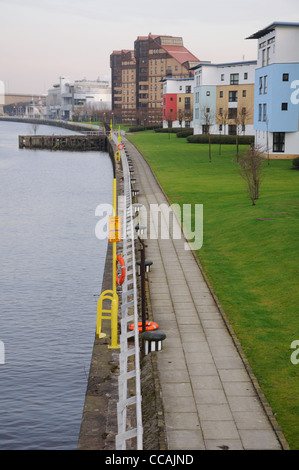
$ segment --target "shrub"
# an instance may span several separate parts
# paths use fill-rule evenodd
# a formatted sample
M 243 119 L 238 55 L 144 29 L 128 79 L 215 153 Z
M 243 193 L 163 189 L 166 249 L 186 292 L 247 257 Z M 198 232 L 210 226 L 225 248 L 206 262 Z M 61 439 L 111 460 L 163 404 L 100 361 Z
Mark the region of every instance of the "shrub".
M 293 162 L 293 168 L 299 170 L 299 157 L 295 157 L 297 158 L 294 158 L 292 164 Z
M 193 129 L 191 128 L 186 128 L 182 130 L 175 135 L 179 138 L 185 138 L 189 136 L 193 135 Z
M 161 125 L 150 125 L 144 126 L 140 125 L 136 125 L 129 128 L 129 131 L 132 132 L 136 132 L 148 130 L 155 130 L 161 127 Z
M 236 136 L 234 135 L 225 135 L 213 134 L 210 136 L 211 138 L 211 143 L 214 144 L 235 144 L 236 142 Z M 209 136 L 205 134 L 201 134 L 197 135 L 192 135 L 186 138 L 189 143 L 207 143 L 209 142 Z M 238 139 L 239 144 L 249 145 L 254 144 L 254 136 L 246 136 L 240 135 L 239 134 Z
M 155 129 L 155 132 L 160 133 L 177 133 L 181 131 L 182 130 L 179 126 L 179 128 L 161 128 Z

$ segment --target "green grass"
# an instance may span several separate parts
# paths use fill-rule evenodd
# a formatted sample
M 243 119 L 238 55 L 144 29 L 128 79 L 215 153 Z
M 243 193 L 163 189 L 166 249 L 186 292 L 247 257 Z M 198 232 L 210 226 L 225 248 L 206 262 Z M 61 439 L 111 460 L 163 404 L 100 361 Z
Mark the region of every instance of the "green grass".
M 125 130 L 123 131 L 129 132 L 129 128 L 132 126 L 128 124 L 115 124 L 114 126 L 114 130 L 118 131 L 120 127 L 120 130 Z M 91 124 L 90 121 L 81 121 L 86 124 L 96 125 L 102 127 L 103 125 L 104 124 L 100 121 L 91 121 Z M 110 126 L 110 122 L 107 121 L 107 122 Z
M 299 340 L 298 321 L 298 235 L 299 220 L 298 204 L 299 171 L 291 170 L 292 160 L 272 160 L 269 165 L 265 162 L 265 172 L 258 201 L 254 207 L 247 195 L 245 184 L 239 175 L 235 161 L 235 145 L 222 145 L 222 156 L 219 155 L 218 145 L 212 145 L 212 164 L 208 160 L 208 145 L 187 143 L 185 139 L 178 139 L 175 135 L 157 134 L 152 131 L 146 131 L 127 137 L 138 147 L 150 164 L 171 203 L 188 204 L 203 204 L 204 217 L 203 228 L 204 234 L 203 247 L 196 253 L 242 345 L 244 351 L 282 429 L 291 449 L 299 450 L 299 432 L 298 428 L 299 410 L 298 398 L 299 394 L 298 365 L 293 365 L 290 360 L 291 352 L 290 346 L 293 340 Z M 244 152 L 248 146 L 241 146 L 239 151 Z M 260 218 L 268 218 L 274 220 L 256 220 Z

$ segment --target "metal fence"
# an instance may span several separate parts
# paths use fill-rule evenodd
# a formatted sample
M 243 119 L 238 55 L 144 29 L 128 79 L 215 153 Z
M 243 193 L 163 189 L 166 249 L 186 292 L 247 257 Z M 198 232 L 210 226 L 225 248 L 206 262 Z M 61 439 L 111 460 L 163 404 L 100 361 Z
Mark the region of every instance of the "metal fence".
M 132 206 L 131 183 L 129 167 L 125 151 L 120 150 L 123 171 L 124 183 L 124 194 L 122 212 L 123 238 L 122 254 L 126 267 L 126 278 L 122 285 L 120 349 L 119 400 L 117 405 L 118 427 L 118 433 L 116 437 L 116 450 L 126 450 L 128 440 L 136 438 L 137 442 L 137 450 L 143 450 L 143 437 L 141 384 L 140 373 L 140 356 L 138 320 L 137 281 L 136 277 L 135 238 L 134 216 Z M 129 330 L 129 324 L 135 324 L 134 331 Z M 114 142 L 118 145 L 118 137 L 113 135 Z

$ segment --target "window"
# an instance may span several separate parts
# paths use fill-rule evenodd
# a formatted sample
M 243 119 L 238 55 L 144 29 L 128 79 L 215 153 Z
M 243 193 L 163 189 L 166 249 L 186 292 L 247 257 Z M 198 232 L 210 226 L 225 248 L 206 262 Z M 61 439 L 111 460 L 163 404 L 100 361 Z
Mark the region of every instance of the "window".
M 199 110 L 197 107 L 195 110 L 195 119 L 199 119 Z
M 273 135 L 273 152 L 284 152 L 285 148 L 285 133 L 283 132 L 274 132 Z
M 195 103 L 199 103 L 199 92 L 196 92 L 195 95 Z
M 248 78 L 248 74 L 246 71 L 244 74 L 244 80 L 247 80 Z
M 284 73 L 282 77 L 282 80 L 285 81 L 289 81 L 289 74 L 288 73 Z
M 190 121 L 185 121 L 185 126 L 186 128 L 190 128 Z
M 221 99 L 222 97 L 223 99 L 223 91 L 220 91 L 219 95 Z
M 259 77 L 259 94 L 262 94 L 263 86 L 263 77 Z
M 210 108 L 206 107 L 206 113 L 210 113 Z
M 286 102 L 282 103 L 281 108 L 282 111 L 287 111 L 288 109 L 288 104 L 289 103 Z
M 221 74 L 221 81 L 224 81 L 224 74 Z
M 246 90 L 243 90 L 242 92 L 242 96 L 245 97 L 246 97 Z
M 223 124 L 219 125 L 219 131 L 221 132 L 223 129 L 223 125 L 221 125 Z
M 230 74 L 230 84 L 233 85 L 238 85 L 239 83 L 239 75 L 238 73 L 236 74 Z
M 263 121 L 266 122 L 267 120 L 267 104 L 263 104 Z
M 229 108 L 228 111 L 228 118 L 231 119 L 235 119 L 237 116 L 237 108 Z
M 186 86 L 185 91 L 186 89 L 185 93 L 191 93 L 191 86 Z
M 266 54 L 265 56 L 266 52 L 266 51 L 264 48 L 262 51 L 262 66 L 264 67 L 266 64 L 266 60 L 265 62 Z
M 206 94 L 206 96 L 210 96 L 210 91 L 207 91 Z
M 262 104 L 259 104 L 259 109 L 258 120 L 261 121 L 262 119 Z
M 264 76 L 264 94 L 267 94 L 268 82 L 268 77 L 266 76 Z
M 242 107 L 242 115 L 246 115 L 247 112 L 246 107 Z
M 229 91 L 229 102 L 237 102 L 238 100 L 238 92 L 236 91 Z
M 172 98 L 171 96 L 170 101 L 173 101 L 173 97 Z
M 231 135 L 236 135 L 237 127 L 236 125 L 228 125 L 228 134 Z
M 270 61 L 270 47 L 268 47 L 267 50 L 267 65 L 269 65 Z
M 222 116 L 223 114 L 223 108 L 219 108 L 219 115 Z

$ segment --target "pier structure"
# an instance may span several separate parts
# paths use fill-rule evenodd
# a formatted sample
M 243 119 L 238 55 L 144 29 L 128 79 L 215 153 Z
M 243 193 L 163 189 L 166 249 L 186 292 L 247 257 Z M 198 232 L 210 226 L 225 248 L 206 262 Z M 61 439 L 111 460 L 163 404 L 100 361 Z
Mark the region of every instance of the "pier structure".
M 31 135 L 27 136 L 19 135 L 19 149 L 38 149 L 57 150 L 80 151 L 107 151 L 107 138 L 104 134 L 96 132 L 89 132 L 82 135 Z

